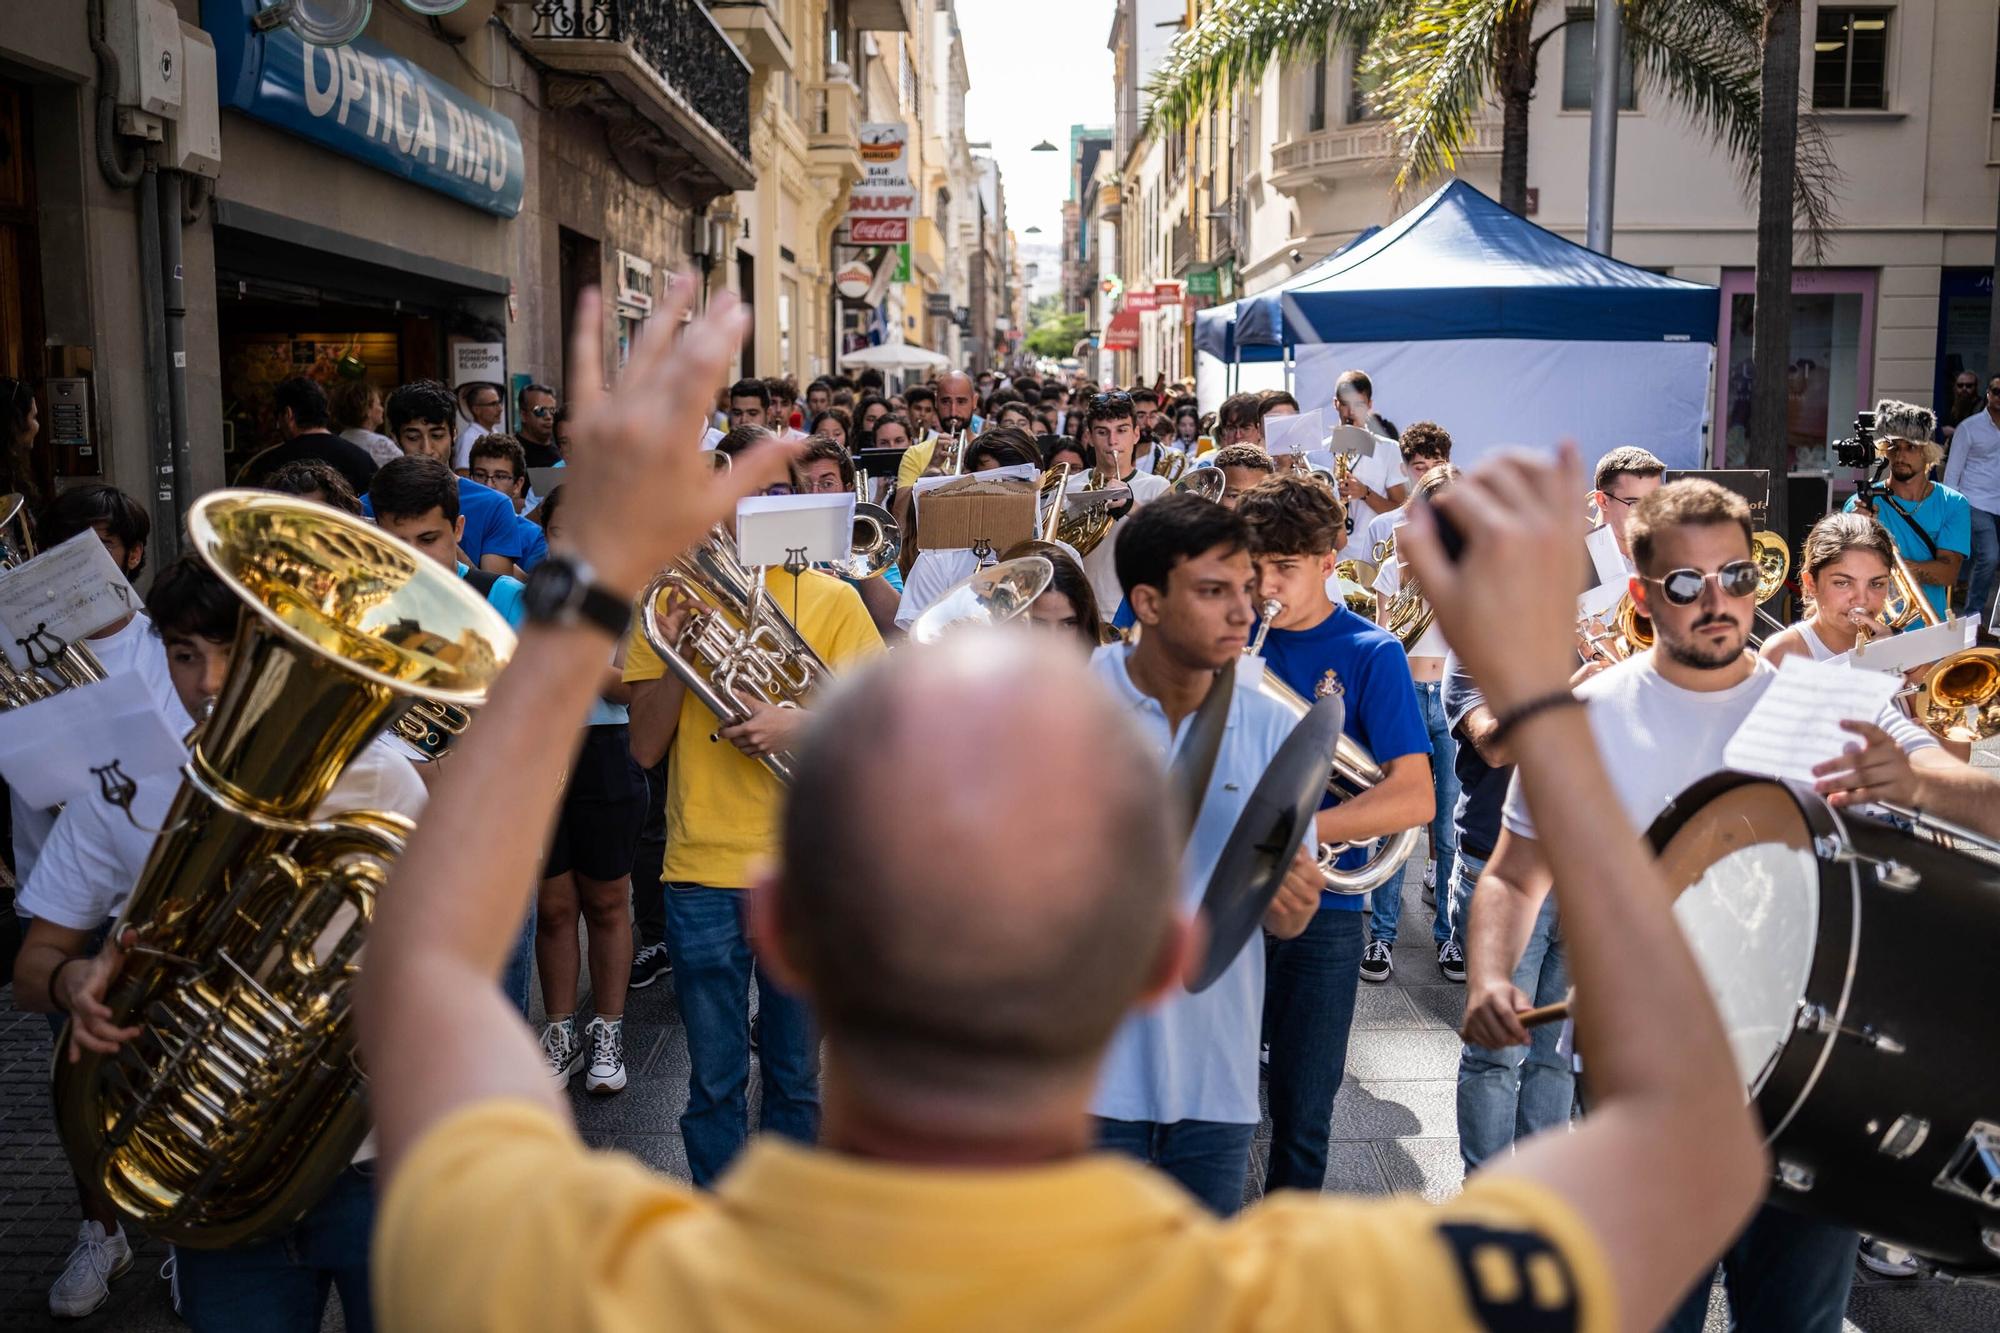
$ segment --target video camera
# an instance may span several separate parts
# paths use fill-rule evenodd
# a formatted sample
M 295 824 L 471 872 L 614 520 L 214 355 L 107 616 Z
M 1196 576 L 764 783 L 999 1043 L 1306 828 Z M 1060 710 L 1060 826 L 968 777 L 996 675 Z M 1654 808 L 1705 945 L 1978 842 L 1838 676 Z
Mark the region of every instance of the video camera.
M 1874 496 L 1886 494 L 1889 487 L 1881 480 L 1888 460 L 1877 456 L 1874 438 L 1875 414 L 1871 411 L 1861 411 L 1856 413 L 1853 436 L 1833 442 L 1831 449 L 1836 462 L 1857 472 L 1855 494 L 1860 505 L 1869 512 L 1874 512 Z

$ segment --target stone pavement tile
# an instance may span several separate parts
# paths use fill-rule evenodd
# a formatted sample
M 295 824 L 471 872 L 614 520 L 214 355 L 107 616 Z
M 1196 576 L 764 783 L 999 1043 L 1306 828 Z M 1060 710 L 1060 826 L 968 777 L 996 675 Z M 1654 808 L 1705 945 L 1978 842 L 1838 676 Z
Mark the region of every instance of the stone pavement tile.
M 1399 1138 L 1375 1142 L 1373 1146 L 1391 1190 L 1400 1193 L 1420 1193 L 1428 1202 L 1439 1203 L 1456 1196 L 1463 1186 L 1463 1166 L 1455 1138 Z
M 1402 993 L 1422 1018 L 1424 1026 L 1456 1031 L 1462 1019 L 1466 991 L 1464 985 L 1441 981 L 1441 976 L 1438 984 L 1408 984 L 1402 987 Z
M 1370 1145 L 1356 1142 L 1334 1142 L 1329 1145 L 1328 1170 L 1324 1187 L 1330 1193 L 1377 1196 L 1389 1194 L 1391 1188 Z
M 636 1133 L 615 1135 L 607 1146 L 629 1153 L 650 1167 L 683 1182 L 689 1180 L 689 1171 L 683 1142 L 678 1130 L 664 1133 Z
M 1398 987 L 1358 983 L 1353 1030 L 1384 1029 L 1408 1029 L 1423 1026 L 1420 1018 Z
M 1455 1078 L 1460 1054 L 1460 1044 L 1455 1033 L 1439 1030 L 1409 1028 L 1403 1029 L 1355 1031 L 1350 1038 L 1347 1060 L 1347 1075 L 1363 1081 Z
M 1375 1140 L 1411 1137 L 1427 1138 L 1456 1136 L 1456 1085 L 1454 1080 L 1361 1081 L 1344 1080 L 1335 1100 L 1332 1121 L 1333 1140 Z

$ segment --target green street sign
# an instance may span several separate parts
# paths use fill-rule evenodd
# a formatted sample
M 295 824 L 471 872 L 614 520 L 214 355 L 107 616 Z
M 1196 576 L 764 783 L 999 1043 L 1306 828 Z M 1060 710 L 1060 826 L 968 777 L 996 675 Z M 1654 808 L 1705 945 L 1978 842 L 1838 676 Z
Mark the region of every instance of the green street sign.
M 1214 269 L 1207 270 L 1192 270 L 1186 274 L 1186 290 L 1189 295 L 1215 297 L 1219 295 L 1219 277 Z
M 906 242 L 896 245 L 897 261 L 892 281 L 899 284 L 912 282 L 911 245 Z

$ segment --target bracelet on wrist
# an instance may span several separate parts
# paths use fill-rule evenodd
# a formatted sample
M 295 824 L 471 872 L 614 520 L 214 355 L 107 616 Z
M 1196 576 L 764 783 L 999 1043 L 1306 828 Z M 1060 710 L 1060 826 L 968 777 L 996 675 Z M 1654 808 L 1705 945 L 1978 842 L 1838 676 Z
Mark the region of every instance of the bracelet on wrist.
M 1525 722 L 1549 710 L 1572 706 L 1581 706 L 1583 702 L 1565 687 L 1529 699 L 1498 716 L 1495 725 L 1486 744 L 1496 747 L 1505 743 L 1508 737 Z

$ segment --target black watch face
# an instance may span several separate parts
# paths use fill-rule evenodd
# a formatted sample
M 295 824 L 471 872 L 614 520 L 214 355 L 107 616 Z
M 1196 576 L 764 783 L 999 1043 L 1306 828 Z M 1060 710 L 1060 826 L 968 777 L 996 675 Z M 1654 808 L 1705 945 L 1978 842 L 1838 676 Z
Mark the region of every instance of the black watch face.
M 529 581 L 530 610 L 539 617 L 552 616 L 569 603 L 575 589 L 575 571 L 565 560 L 549 558 L 538 567 Z

